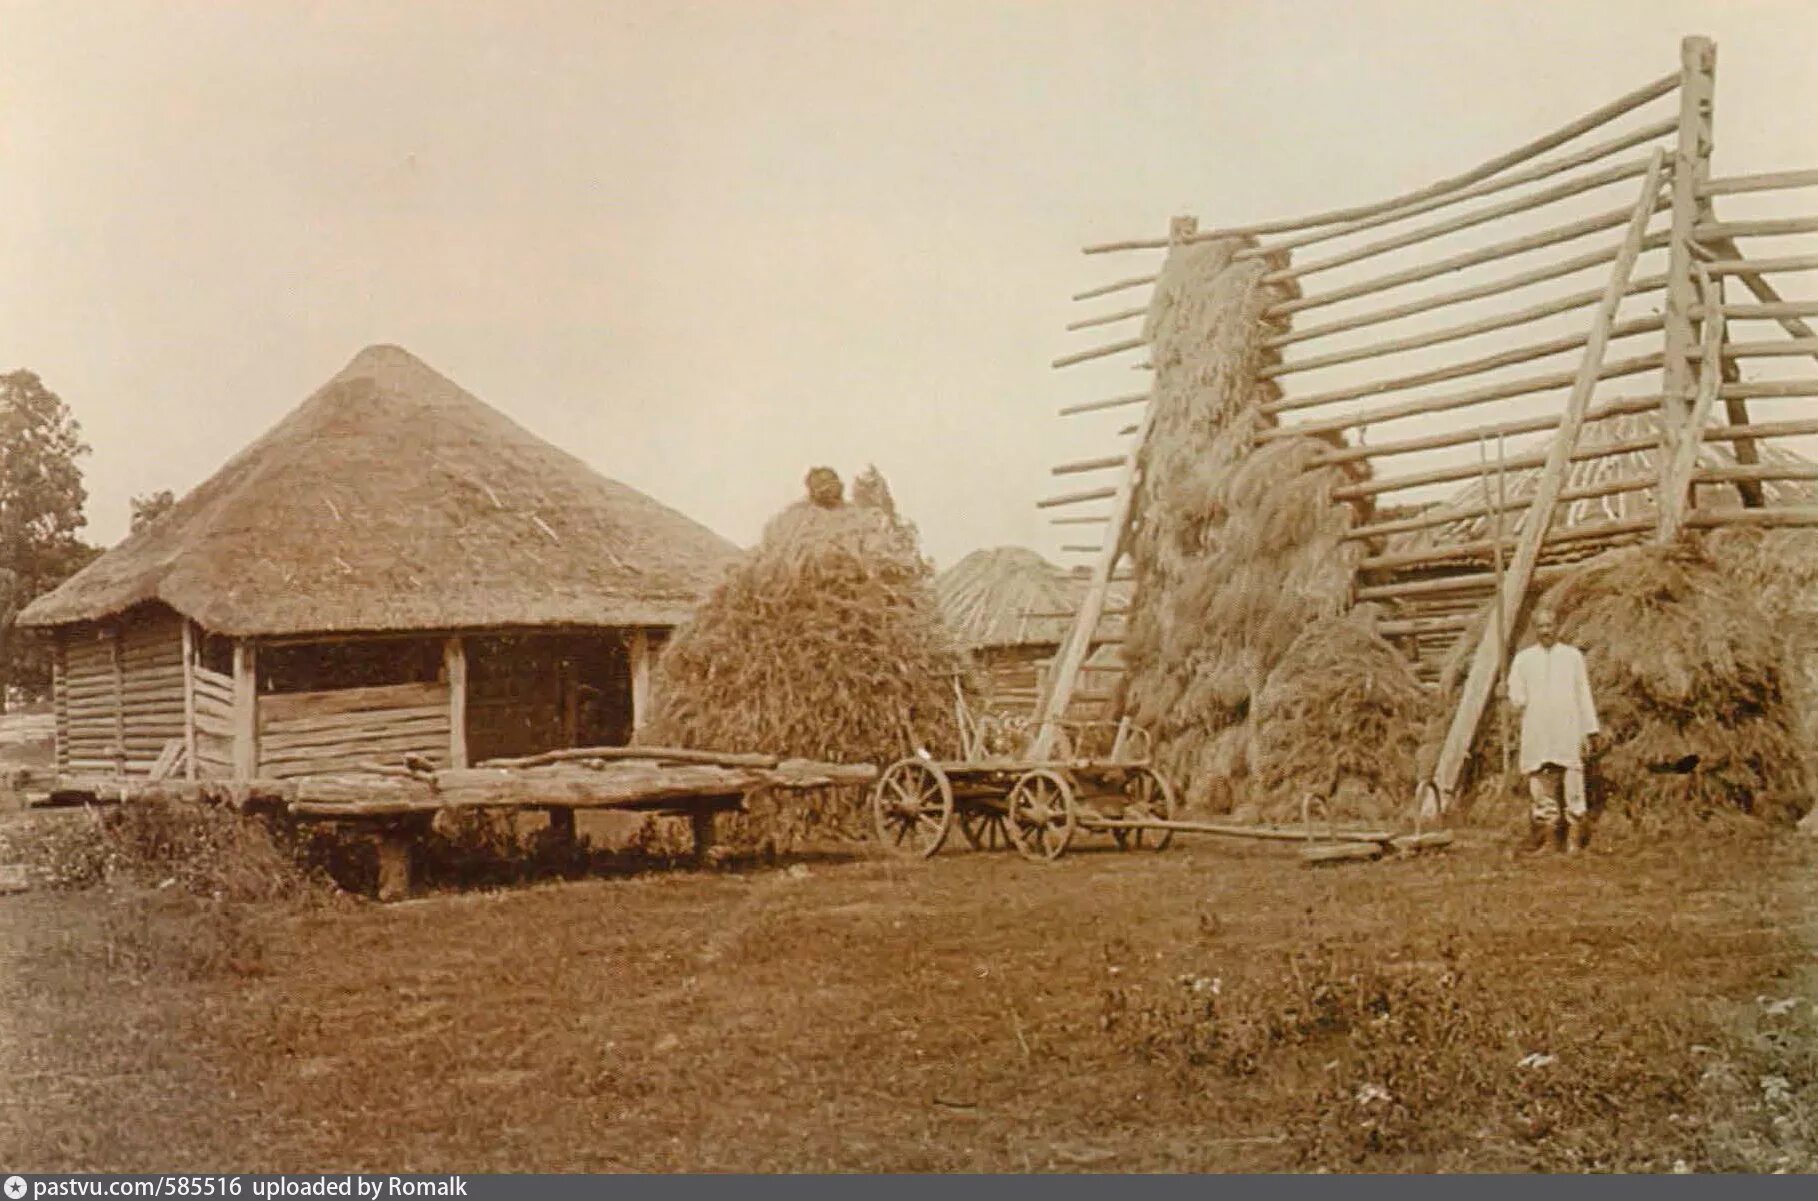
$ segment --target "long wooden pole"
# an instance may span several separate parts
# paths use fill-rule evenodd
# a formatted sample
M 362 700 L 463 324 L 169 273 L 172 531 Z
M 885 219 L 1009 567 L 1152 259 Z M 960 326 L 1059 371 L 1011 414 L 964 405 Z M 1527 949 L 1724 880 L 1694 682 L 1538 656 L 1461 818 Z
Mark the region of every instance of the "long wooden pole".
M 1707 180 L 1711 142 L 1711 112 L 1714 96 L 1715 45 L 1707 38 L 1689 37 L 1681 42 L 1680 123 L 1674 156 L 1671 201 L 1672 224 L 1668 248 L 1667 287 L 1664 310 L 1665 327 L 1661 419 L 1661 462 L 1673 462 L 1683 437 L 1696 384 L 1695 365 L 1691 355 L 1698 343 L 1692 312 L 1697 300 L 1693 268 L 1693 233 L 1699 217 L 1699 190 Z M 1663 470 L 1657 494 L 1657 511 L 1664 526 L 1672 501 L 1672 482 Z
M 197 738 L 195 696 L 195 667 L 196 645 L 194 634 L 194 623 L 185 615 L 181 624 L 183 669 L 185 764 L 185 778 L 192 781 L 198 778 L 197 759 Z
M 457 635 L 444 640 L 444 672 L 449 690 L 449 766 L 456 769 L 468 767 L 467 723 L 468 681 L 468 663 L 464 639 Z
M 232 710 L 233 746 L 233 778 L 243 781 L 254 779 L 258 772 L 258 704 L 256 688 L 256 644 L 243 638 L 235 641 L 233 651 L 233 676 L 234 686 Z
M 1595 319 L 1587 348 L 1523 526 L 1522 534 L 1500 593 L 1511 623 L 1519 623 L 1538 559 L 1592 393 L 1598 381 L 1608 333 L 1622 299 L 1657 202 L 1663 163 L 1663 153 L 1655 152 L 1624 240 Z M 1443 808 L 1452 804 L 1472 744 L 1502 664 L 1510 631 L 1487 632 L 1479 643 L 1437 764 L 1436 778 Z
M 1237 236 L 1296 231 L 1310 227 L 1360 219 L 1406 207 L 1469 186 L 1544 153 L 1668 93 L 1681 84 L 1681 74 L 1671 72 L 1543 136 L 1458 175 L 1387 200 L 1295 218 L 1192 235 L 1185 239 L 1190 242 Z M 1143 239 L 1086 246 L 1085 253 L 1092 254 L 1133 249 L 1162 249 L 1170 245 L 1167 241 Z
M 1699 268 L 1701 291 L 1708 312 L 1702 333 L 1703 362 L 1698 383 L 1697 397 L 1671 460 L 1663 460 L 1663 477 L 1667 507 L 1661 514 L 1656 539 L 1664 544 L 1675 540 L 1684 526 L 1691 498 L 1692 480 L 1698 449 L 1721 385 L 1721 352 L 1724 327 L 1721 305 L 1721 283 L 1714 282 Z

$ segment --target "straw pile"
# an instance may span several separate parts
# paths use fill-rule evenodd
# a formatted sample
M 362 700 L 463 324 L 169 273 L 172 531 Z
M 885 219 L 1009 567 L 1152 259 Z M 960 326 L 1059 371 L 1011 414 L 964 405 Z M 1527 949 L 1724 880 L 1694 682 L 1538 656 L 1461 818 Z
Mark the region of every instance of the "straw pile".
M 1364 606 L 1345 616 L 1318 620 L 1296 638 L 1255 701 L 1252 753 L 1255 778 L 1254 803 L 1265 821 L 1291 821 L 1300 818 L 1302 800 L 1310 794 L 1322 800 L 1322 812 L 1333 818 L 1378 821 L 1405 812 L 1416 783 L 1415 764 L 1430 703 L 1408 660 L 1375 631 L 1373 607 Z
M 1233 263 L 1232 256 L 1245 242 L 1233 239 L 1175 247 L 1164 267 L 1147 325 L 1156 371 L 1152 430 L 1144 454 L 1139 510 L 1143 517 L 1133 541 L 1136 584 L 1126 648 L 1125 712 L 1154 736 L 1160 768 L 1185 786 L 1188 807 L 1228 810 L 1243 793 L 1251 765 L 1255 702 L 1272 671 L 1309 623 L 1344 612 L 1361 546 L 1341 540 L 1355 515 L 1330 497 L 1334 488 L 1364 477 L 1362 464 L 1314 467 L 1311 460 L 1332 444 L 1315 438 L 1283 439 L 1252 450 L 1254 434 L 1273 421 L 1260 406 L 1282 395 L 1273 382 L 1256 380 L 1257 369 L 1275 358 L 1262 348 L 1264 309 L 1292 295 L 1286 288 L 1260 283 L 1261 274 L 1285 264 L 1277 258 Z
M 853 488 L 866 503 L 845 503 L 834 473 L 819 468 L 809 479 L 813 495 L 772 518 L 758 547 L 744 556 L 669 643 L 654 673 L 652 719 L 640 733 L 641 743 L 726 751 L 754 751 L 833 762 L 887 764 L 920 747 L 947 758 L 958 752 L 953 683 L 965 666 L 939 616 L 930 564 L 921 556 L 915 529 L 895 515 L 887 487 L 873 468 Z
M 1794 643 L 1776 612 L 1776 601 L 1749 578 L 1754 573 L 1778 578 L 1778 570 L 1737 543 L 1691 538 L 1669 547 L 1647 546 L 1612 551 L 1560 581 L 1543 598 L 1559 615 L 1561 638 L 1584 650 L 1609 749 L 1596 763 L 1593 779 L 1607 810 L 1632 818 L 1695 817 L 1734 810 L 1782 820 L 1794 820 L 1810 806 L 1800 707 L 1804 685 Z

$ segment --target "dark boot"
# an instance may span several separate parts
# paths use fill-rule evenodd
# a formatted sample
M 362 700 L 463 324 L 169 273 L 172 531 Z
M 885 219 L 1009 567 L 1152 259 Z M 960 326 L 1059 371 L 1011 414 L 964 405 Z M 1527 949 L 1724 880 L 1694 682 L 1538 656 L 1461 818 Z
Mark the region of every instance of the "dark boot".
M 1553 825 L 1551 832 L 1555 852 L 1564 853 L 1569 851 L 1571 844 L 1569 827 L 1563 822 L 1558 822 Z
M 1551 836 L 1551 831 L 1546 823 L 1534 820 L 1530 820 L 1527 837 L 1522 849 L 1526 854 L 1537 854 L 1545 849 Z
M 1569 854 L 1581 853 L 1588 848 L 1591 836 L 1591 826 L 1588 819 L 1582 819 L 1569 825 L 1567 835 L 1568 841 L 1567 850 Z

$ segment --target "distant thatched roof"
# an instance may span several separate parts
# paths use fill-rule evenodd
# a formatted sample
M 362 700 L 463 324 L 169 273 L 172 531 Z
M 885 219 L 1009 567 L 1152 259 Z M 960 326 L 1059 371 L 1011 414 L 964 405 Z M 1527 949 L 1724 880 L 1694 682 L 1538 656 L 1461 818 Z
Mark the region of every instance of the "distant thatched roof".
M 1647 445 L 1624 453 L 1570 463 L 1565 487 L 1567 491 L 1590 488 L 1603 483 L 1655 474 L 1661 421 L 1655 413 L 1620 415 L 1588 423 L 1581 428 L 1579 446 L 1584 447 L 1634 441 Z M 1652 516 L 1656 508 L 1652 488 L 1565 502 L 1553 516 L 1557 527 Z M 1491 516 L 1470 515 L 1448 523 L 1394 537 L 1388 542 L 1391 552 L 1420 551 L 1489 539 L 1493 533 Z M 1504 534 L 1513 534 L 1527 510 L 1516 506 L 1532 497 L 1543 473 L 1539 467 L 1508 471 L 1501 486 L 1508 509 L 1503 516 Z M 1768 506 L 1818 504 L 1818 492 L 1809 481 L 1763 481 L 1760 485 Z M 1486 483 L 1476 478 L 1431 510 L 1435 517 L 1451 511 L 1467 514 L 1486 507 Z M 1696 499 L 1700 508 L 1736 508 L 1741 503 L 1734 485 L 1699 485 Z M 1736 466 L 1731 443 L 1705 441 L 1698 450 L 1698 467 L 1718 468 Z M 1807 462 L 1803 457 L 1765 441 L 1756 443 L 1762 463 L 1771 465 L 1801 465 Z M 1487 494 L 1493 502 L 1497 494 L 1493 473 Z
M 974 551 L 937 577 L 936 588 L 947 623 L 962 645 L 972 649 L 1058 644 L 1065 636 L 1090 580 L 1084 572 L 1068 573 L 1029 549 L 1008 546 Z M 1110 617 L 1101 624 L 1100 633 L 1110 633 L 1122 624 L 1122 617 Z M 1121 607 L 1125 589 L 1113 587 L 1110 607 Z
M 397 347 L 377 346 L 364 350 L 331 381 L 166 513 L 25 610 L 21 623 L 46 626 L 104 617 L 158 599 L 219 633 L 244 636 L 324 632 L 569 625 L 673 625 L 717 579 L 737 548 L 703 526 L 624 485 L 602 477 L 576 458 L 536 437 Z

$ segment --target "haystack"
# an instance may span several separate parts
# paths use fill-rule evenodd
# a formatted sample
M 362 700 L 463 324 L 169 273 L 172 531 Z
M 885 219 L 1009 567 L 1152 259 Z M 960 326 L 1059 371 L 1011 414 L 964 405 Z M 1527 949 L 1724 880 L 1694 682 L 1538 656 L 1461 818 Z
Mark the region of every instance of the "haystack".
M 1633 817 L 1671 815 L 1700 817 L 1731 810 L 1790 820 L 1805 812 L 1811 804 L 1801 735 L 1803 678 L 1795 649 L 1771 602 L 1737 565 L 1740 557 L 1707 539 L 1690 537 L 1674 545 L 1627 548 L 1604 555 L 1557 583 L 1543 598 L 1559 615 L 1561 638 L 1584 649 L 1609 749 L 1596 763 L 1593 779 L 1609 810 Z
M 1276 358 L 1261 345 L 1269 330 L 1262 313 L 1291 295 L 1282 286 L 1262 284 L 1262 275 L 1283 265 L 1277 258 L 1233 262 L 1244 241 L 1229 239 L 1176 247 L 1164 268 L 1147 324 L 1156 371 L 1152 428 L 1144 453 L 1139 525 L 1133 543 L 1136 582 L 1127 645 L 1126 712 L 1155 737 L 1160 767 L 1185 787 L 1188 807 L 1228 808 L 1249 774 L 1255 702 L 1271 672 L 1310 623 L 1345 611 L 1360 547 L 1343 539 L 1357 515 L 1331 497 L 1336 488 L 1364 477 L 1359 463 L 1323 467 L 1315 461 L 1332 443 L 1309 437 L 1282 439 L 1251 449 L 1256 432 L 1274 423 L 1262 406 L 1282 395 L 1277 384 L 1257 380 L 1258 369 Z
M 964 672 L 963 659 L 942 621 L 932 584 L 932 567 L 921 554 L 914 528 L 893 513 L 887 488 L 873 470 L 853 490 L 867 503 L 847 503 L 836 491 L 791 505 L 769 523 L 759 546 L 741 559 L 672 640 L 658 664 L 654 685 L 654 715 L 639 741 L 716 750 L 753 750 L 839 762 L 889 763 L 919 747 L 941 756 L 958 751 L 954 685 Z
M 1407 659 L 1376 632 L 1372 607 L 1364 606 L 1345 616 L 1318 620 L 1296 638 L 1256 699 L 1253 765 L 1257 786 L 1253 799 L 1264 818 L 1281 821 L 1298 819 L 1305 796 L 1317 796 L 1329 817 L 1377 821 L 1405 811 L 1416 783 L 1415 763 L 1431 703 Z

